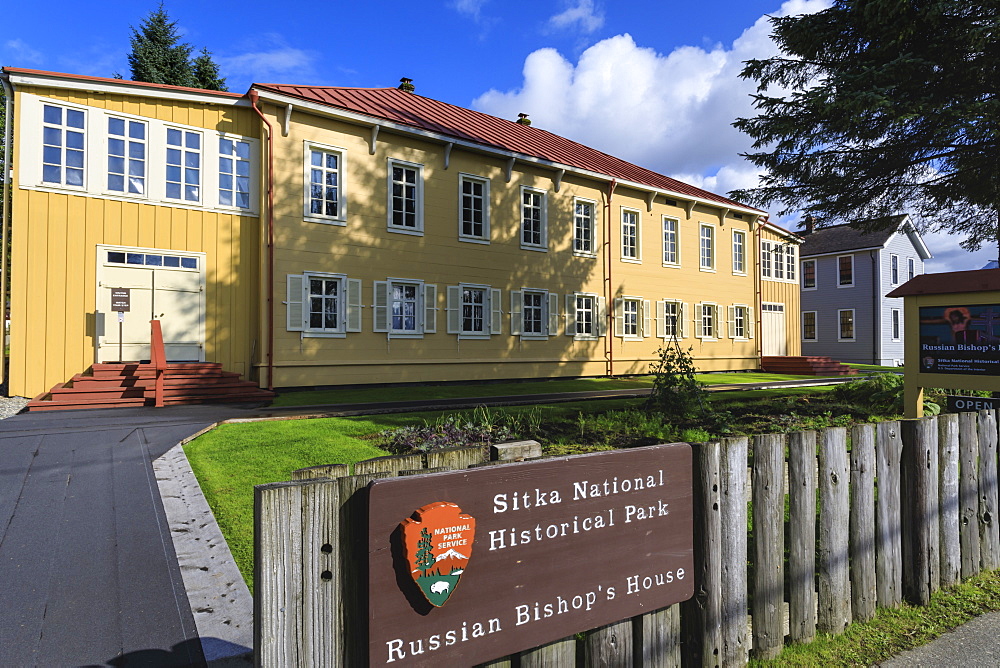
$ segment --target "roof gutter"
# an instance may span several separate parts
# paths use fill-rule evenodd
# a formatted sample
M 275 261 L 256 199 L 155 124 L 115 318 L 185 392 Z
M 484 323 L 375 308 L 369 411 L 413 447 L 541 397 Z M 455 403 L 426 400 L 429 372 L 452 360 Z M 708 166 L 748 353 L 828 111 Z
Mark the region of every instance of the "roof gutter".
M 618 187 L 626 187 L 647 193 L 651 192 L 668 198 L 689 201 L 717 208 L 727 208 L 731 211 L 757 216 L 764 215 L 764 211 L 740 205 L 734 202 L 721 202 L 667 189 L 659 188 L 637 182 L 615 178 L 609 175 L 560 163 L 530 155 L 477 143 L 441 133 L 426 130 L 363 114 L 312 102 L 298 98 L 254 88 L 262 99 L 281 106 L 292 104 L 299 108 L 321 115 L 369 127 L 376 126 L 402 134 L 414 135 L 461 147 L 471 151 L 497 156 L 505 160 L 513 158 L 520 162 L 527 162 L 556 170 L 560 170 L 608 183 L 615 181 Z M 784 234 L 790 234 L 785 230 L 780 230 Z
M 0 243 L 0 289 L 0 312 L 5 323 L 8 306 L 7 301 L 9 277 L 9 263 L 11 242 L 12 196 L 11 190 L 13 167 L 11 160 L 12 153 L 14 90 L 7 73 L 0 71 L 0 84 L 3 88 L 5 97 L 5 121 L 3 131 L 4 144 L 3 163 L 3 173 L 0 179 L 0 227 L 2 227 L 2 243 Z M 0 356 L 0 382 L 6 381 L 5 364 L 6 353 Z M 4 324 L 2 335 L 6 336 L 6 324 Z
M 274 215 L 274 195 L 273 191 L 274 175 L 273 142 L 273 129 L 271 124 L 266 118 L 258 107 L 259 97 L 256 90 L 252 89 L 247 92 L 253 109 L 267 128 L 268 163 L 267 168 L 267 279 L 267 342 L 266 351 L 267 389 L 272 392 L 274 388 L 273 378 L 274 362 Z

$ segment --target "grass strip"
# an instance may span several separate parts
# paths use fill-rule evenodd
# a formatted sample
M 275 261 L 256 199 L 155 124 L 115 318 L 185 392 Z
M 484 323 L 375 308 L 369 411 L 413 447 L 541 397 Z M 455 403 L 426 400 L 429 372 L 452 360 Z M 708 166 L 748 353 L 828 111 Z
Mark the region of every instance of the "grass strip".
M 930 605 L 922 607 L 905 604 L 901 608 L 879 609 L 875 617 L 868 622 L 852 624 L 842 635 L 820 634 L 814 642 L 787 646 L 777 658 L 767 661 L 751 660 L 750 666 L 757 667 L 868 666 L 875 665 L 905 651 L 922 645 L 984 613 L 1000 610 L 1000 571 L 993 571 L 973 577 L 961 584 L 941 590 L 932 596 Z

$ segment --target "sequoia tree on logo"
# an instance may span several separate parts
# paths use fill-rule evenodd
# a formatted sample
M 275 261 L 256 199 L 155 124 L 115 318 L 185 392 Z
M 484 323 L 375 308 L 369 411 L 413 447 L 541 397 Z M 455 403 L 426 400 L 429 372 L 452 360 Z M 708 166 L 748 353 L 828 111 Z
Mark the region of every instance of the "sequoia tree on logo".
M 406 561 L 409 565 L 412 578 L 429 603 L 436 607 L 442 606 L 454 592 L 471 557 L 475 531 L 475 518 L 462 512 L 455 503 L 437 501 L 424 506 L 415 511 L 412 517 L 405 520 L 400 524 Z

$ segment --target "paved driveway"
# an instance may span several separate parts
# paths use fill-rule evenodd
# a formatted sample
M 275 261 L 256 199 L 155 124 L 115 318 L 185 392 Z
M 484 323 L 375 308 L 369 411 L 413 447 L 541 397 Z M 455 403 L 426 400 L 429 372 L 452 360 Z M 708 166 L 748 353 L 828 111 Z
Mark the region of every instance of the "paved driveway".
M 183 666 L 203 664 L 204 660 L 151 464 L 180 440 L 217 421 L 249 413 L 240 407 L 193 406 L 158 409 L 120 409 L 26 414 L 0 421 L 0 666 Z

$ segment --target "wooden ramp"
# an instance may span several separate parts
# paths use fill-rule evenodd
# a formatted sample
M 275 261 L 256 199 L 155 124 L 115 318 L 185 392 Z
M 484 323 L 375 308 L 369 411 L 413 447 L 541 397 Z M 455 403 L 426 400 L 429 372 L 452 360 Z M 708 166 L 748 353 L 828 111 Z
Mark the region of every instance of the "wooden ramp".
M 856 370 L 829 357 L 821 356 L 763 356 L 761 360 L 761 367 L 763 371 L 771 373 L 795 375 L 837 376 L 856 375 Z

